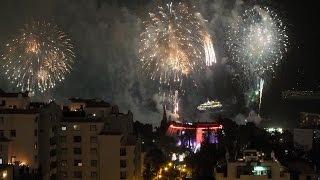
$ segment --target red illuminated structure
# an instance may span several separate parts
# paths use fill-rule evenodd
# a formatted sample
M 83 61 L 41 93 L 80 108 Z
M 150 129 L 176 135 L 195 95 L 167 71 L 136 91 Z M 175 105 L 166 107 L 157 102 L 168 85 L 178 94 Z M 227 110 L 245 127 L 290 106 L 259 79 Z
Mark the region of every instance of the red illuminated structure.
M 199 122 L 195 123 L 186 123 L 188 124 L 173 123 L 169 125 L 168 129 L 166 134 L 169 136 L 174 137 L 177 139 L 177 145 L 180 146 L 188 147 L 195 150 L 201 146 L 201 144 L 204 140 L 204 138 L 208 138 L 209 142 L 212 143 L 217 143 L 218 141 L 217 136 L 217 132 L 219 129 L 223 129 L 223 126 L 217 123 L 205 122 Z

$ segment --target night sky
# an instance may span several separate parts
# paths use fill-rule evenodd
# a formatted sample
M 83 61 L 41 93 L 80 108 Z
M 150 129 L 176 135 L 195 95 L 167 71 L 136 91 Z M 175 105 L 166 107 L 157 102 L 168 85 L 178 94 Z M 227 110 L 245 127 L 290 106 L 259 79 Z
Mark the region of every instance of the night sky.
M 50 94 L 58 101 L 64 101 L 69 97 L 75 97 L 100 98 L 120 106 L 120 110 L 125 112 L 130 109 L 134 114 L 134 120 L 158 125 L 162 114 L 162 106 L 157 95 L 159 84 L 147 78 L 141 70 L 141 65 L 137 57 L 137 44 L 141 28 L 141 24 L 147 13 L 146 9 L 154 7 L 156 3 L 146 0 L 89 0 L 1 0 L 0 5 L 0 50 L 5 45 L 6 41 L 12 37 L 19 28 L 33 20 L 48 21 L 53 21 L 71 38 L 75 49 L 76 58 L 71 73 L 66 76 L 66 80 L 58 85 Z M 255 3 L 267 4 L 278 11 L 289 29 L 290 47 L 286 56 L 272 79 L 266 87 L 262 106 L 262 117 L 273 119 L 277 124 L 292 126 L 297 120 L 299 111 L 320 112 L 319 108 L 320 102 L 300 101 L 285 101 L 281 99 L 281 91 L 290 89 L 303 90 L 320 90 L 320 79 L 317 60 L 319 36 L 317 9 L 314 1 L 279 0 L 277 1 L 255 1 Z M 225 49 L 225 31 L 231 17 L 231 12 L 236 10 L 238 4 L 246 3 L 250 1 L 202 0 L 196 3 L 197 8 L 208 21 L 211 33 L 215 40 L 214 46 L 218 61 L 217 65 L 204 71 L 201 76 L 196 77 L 199 85 L 197 89 L 190 86 L 183 88 L 186 92 L 181 98 L 181 113 L 187 120 L 194 120 L 205 117 L 194 112 L 197 105 L 208 98 L 219 100 L 237 107 L 234 115 L 241 112 L 241 90 L 234 85 L 232 81 L 233 72 L 226 62 L 230 61 Z M 0 73 L 0 87 L 8 91 L 17 89 L 9 85 L 4 75 Z M 236 104 L 232 104 L 234 98 L 238 100 Z

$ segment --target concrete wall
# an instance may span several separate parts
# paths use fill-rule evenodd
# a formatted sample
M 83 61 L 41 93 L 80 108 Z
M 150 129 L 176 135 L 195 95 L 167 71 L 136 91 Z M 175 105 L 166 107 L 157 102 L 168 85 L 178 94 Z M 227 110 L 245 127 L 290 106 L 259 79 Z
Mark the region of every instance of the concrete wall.
M 38 156 L 38 149 L 39 147 L 38 136 L 35 136 L 34 131 L 38 129 L 38 124 L 36 118 L 39 120 L 39 113 L 33 114 L 0 114 L 0 117 L 3 117 L 3 124 L 0 124 L 0 129 L 4 131 L 4 136 L 9 138 L 11 141 L 8 148 L 8 163 L 12 163 L 11 158 L 12 156 L 16 156 L 16 161 L 19 161 L 24 164 L 28 165 L 32 168 L 38 168 L 39 158 L 35 159 L 35 156 Z M 11 130 L 16 130 L 16 137 L 11 137 Z

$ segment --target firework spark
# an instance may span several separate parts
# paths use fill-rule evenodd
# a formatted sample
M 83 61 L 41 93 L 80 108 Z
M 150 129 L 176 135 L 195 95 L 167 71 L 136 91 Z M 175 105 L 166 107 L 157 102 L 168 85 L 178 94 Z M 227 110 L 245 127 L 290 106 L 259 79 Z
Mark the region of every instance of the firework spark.
M 31 22 L 33 23 L 24 26 L 14 38 L 7 43 L 3 53 L 1 63 L 5 74 L 10 81 L 23 91 L 26 90 L 33 92 L 38 91 L 43 92 L 54 87 L 57 82 L 64 80 L 66 74 L 70 72 L 71 67 L 74 58 L 73 47 L 70 42 L 70 41 L 62 31 L 59 31 L 56 25 L 49 23 Z
M 236 20 L 232 26 L 229 31 L 229 35 L 227 43 L 231 54 L 234 60 L 239 63 L 242 68 L 250 71 L 259 75 L 260 76 L 265 73 L 270 71 L 274 73 L 274 67 L 278 66 L 279 62 L 283 57 L 287 50 L 288 42 L 288 37 L 286 33 L 286 27 L 281 20 L 277 14 L 267 8 L 262 8 L 258 6 L 254 6 L 252 9 L 246 10 L 244 14 Z
M 170 3 L 163 7 L 158 7 L 158 12 L 149 14 L 148 20 L 144 22 L 145 30 L 141 33 L 140 38 L 141 46 L 140 44 L 139 55 L 143 65 L 143 69 L 151 76 L 151 79 L 159 79 L 161 84 L 170 84 L 173 82 L 179 82 L 181 86 L 182 78 L 188 77 L 206 66 L 209 66 L 216 61 L 212 41 L 207 28 L 203 19 L 199 13 L 193 13 L 193 9 L 182 3 Z

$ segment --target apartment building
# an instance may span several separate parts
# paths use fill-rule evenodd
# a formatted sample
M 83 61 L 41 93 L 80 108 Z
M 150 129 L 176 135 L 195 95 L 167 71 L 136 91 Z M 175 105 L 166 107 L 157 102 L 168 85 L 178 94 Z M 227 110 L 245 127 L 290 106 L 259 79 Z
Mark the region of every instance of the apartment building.
M 113 106 L 101 100 L 93 99 L 89 99 L 71 98 L 68 108 L 64 110 L 62 119 L 58 128 L 59 138 L 57 142 L 60 150 L 50 159 L 57 159 L 57 174 L 50 177 L 52 178 L 63 179 L 126 179 L 135 180 L 141 179 L 141 147 L 140 149 L 141 141 L 133 133 L 133 115 L 130 111 L 126 114 L 120 113 L 117 106 Z
M 0 161 L 3 164 L 15 164 L 28 165 L 32 169 L 38 168 L 39 164 L 38 152 L 39 148 L 38 135 L 38 127 L 39 113 L 37 110 L 21 109 L 0 109 L 0 135 L 2 140 L 0 143 Z
M 47 180 L 60 179 L 120 179 L 137 180 L 141 179 L 141 140 L 133 134 L 133 115 L 130 111 L 126 114 L 120 113 L 118 107 L 97 99 L 86 99 L 72 98 L 68 107 L 63 109 L 54 102 L 47 103 L 31 102 L 26 93 L 7 93 L 1 90 L 0 97 L 0 166 L 12 166 L 14 171 L 9 171 L 8 178 L 18 174 L 16 168 L 20 168 L 23 164 L 32 172 L 41 172 L 41 179 Z M 7 171 L 3 171 L 5 176 Z

